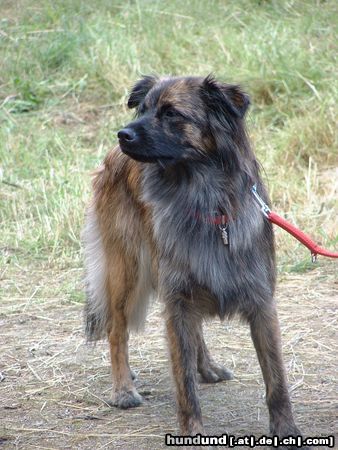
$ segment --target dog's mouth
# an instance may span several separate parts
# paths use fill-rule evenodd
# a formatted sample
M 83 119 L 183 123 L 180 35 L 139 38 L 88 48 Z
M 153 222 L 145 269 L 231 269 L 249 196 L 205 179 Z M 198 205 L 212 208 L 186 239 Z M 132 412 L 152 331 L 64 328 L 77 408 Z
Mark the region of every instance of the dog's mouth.
M 128 156 L 137 161 L 144 162 L 153 163 L 157 161 L 157 158 L 146 155 L 141 154 L 134 152 L 129 151 L 129 150 L 120 149 Z
M 124 145 L 120 143 L 120 145 L 121 151 L 131 158 L 137 161 L 142 162 L 150 163 L 154 163 L 162 161 L 170 162 L 175 161 L 173 157 L 166 156 L 152 155 L 144 153 L 142 153 L 138 151 L 132 151 Z

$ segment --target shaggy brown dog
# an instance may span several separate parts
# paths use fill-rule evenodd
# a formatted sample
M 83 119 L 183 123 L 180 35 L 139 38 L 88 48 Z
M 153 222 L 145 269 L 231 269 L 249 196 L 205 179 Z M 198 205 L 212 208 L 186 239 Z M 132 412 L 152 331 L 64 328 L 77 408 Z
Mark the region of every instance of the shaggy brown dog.
M 165 306 L 167 332 L 173 373 L 177 392 L 178 416 L 182 434 L 193 435 L 204 432 L 196 385 L 197 371 L 207 383 L 231 379 L 231 373 L 213 360 L 205 344 L 202 332 L 202 322 L 205 317 L 218 316 L 222 319 L 238 314 L 248 322 L 266 386 L 266 398 L 270 416 L 270 432 L 279 436 L 300 435 L 293 419 L 281 353 L 280 332 L 274 299 L 275 277 L 275 254 L 272 228 L 253 199 L 250 188 L 256 183 L 259 194 L 268 202 L 267 195 L 259 174 L 259 168 L 245 132 L 244 117 L 249 104 L 248 96 L 237 86 L 219 83 L 211 77 L 162 78 L 145 77 L 135 85 L 128 102 L 129 108 L 137 108 L 137 118 L 118 133 L 119 145 L 109 153 L 94 179 L 94 199 L 88 210 L 84 235 L 87 275 L 86 331 L 89 339 L 94 340 L 108 336 L 114 385 L 113 404 L 121 408 L 137 407 L 143 400 L 136 390 L 128 360 L 128 330 L 139 326 L 144 320 L 148 298 L 154 290 Z

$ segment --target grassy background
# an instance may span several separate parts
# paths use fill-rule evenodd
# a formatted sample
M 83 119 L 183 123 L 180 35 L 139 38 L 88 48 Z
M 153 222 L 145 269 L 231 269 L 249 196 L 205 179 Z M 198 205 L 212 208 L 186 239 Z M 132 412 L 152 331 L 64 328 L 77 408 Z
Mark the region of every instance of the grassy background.
M 44 286 L 45 293 L 56 288 L 75 301 L 82 300 L 82 291 L 78 285 L 82 264 L 79 238 L 85 204 L 90 194 L 90 172 L 116 142 L 116 130 L 132 116 L 125 106 L 128 89 L 141 74 L 206 74 L 213 72 L 219 79 L 241 83 L 251 95 L 252 105 L 248 120 L 249 131 L 265 171 L 265 175 L 276 209 L 304 228 L 323 244 L 334 248 L 338 241 L 337 230 L 338 155 L 335 122 L 337 96 L 334 26 L 337 22 L 336 1 L 275 1 L 271 0 L 197 1 L 98 0 L 94 3 L 75 0 L 0 0 L 0 177 L 1 267 L 12 280 L 11 289 L 17 293 L 21 283 L 31 284 L 31 277 L 50 277 L 50 285 Z M 278 232 L 280 271 L 302 271 L 310 267 L 308 252 L 286 234 Z M 67 274 L 60 281 L 53 283 L 59 273 Z

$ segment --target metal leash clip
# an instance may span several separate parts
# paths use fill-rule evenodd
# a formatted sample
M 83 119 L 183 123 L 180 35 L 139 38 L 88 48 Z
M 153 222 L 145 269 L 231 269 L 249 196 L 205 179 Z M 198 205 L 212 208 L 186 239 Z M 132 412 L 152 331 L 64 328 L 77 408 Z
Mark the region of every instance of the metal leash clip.
M 257 191 L 257 187 L 255 183 L 251 189 L 252 192 L 255 198 L 261 207 L 261 209 L 264 215 L 267 217 L 271 211 L 269 207 L 268 206 L 258 194 Z

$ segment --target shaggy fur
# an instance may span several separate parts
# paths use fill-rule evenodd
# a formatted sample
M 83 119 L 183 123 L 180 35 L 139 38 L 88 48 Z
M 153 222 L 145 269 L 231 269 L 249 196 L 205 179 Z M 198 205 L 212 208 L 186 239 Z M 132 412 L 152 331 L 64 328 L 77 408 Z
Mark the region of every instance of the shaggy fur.
M 94 179 L 94 198 L 88 212 L 84 237 L 87 273 L 86 331 L 89 340 L 96 340 L 107 334 L 110 346 L 114 390 L 112 403 L 121 408 L 137 406 L 143 401 L 134 386 L 128 360 L 128 330 L 143 323 L 149 297 L 155 292 L 164 304 L 169 348 L 177 395 L 178 417 L 182 434 L 204 433 L 200 406 L 196 390 L 197 371 L 207 383 L 230 379 L 232 373 L 214 362 L 205 344 L 202 331 L 202 322 L 205 317 L 218 316 L 222 319 L 238 314 L 249 323 L 253 340 L 266 384 L 266 398 L 270 416 L 270 432 L 279 436 L 300 435 L 293 419 L 281 354 L 279 325 L 273 296 L 275 287 L 275 256 L 272 226 L 264 217 L 252 197 L 251 188 L 255 183 L 261 196 L 269 202 L 259 174 L 259 166 L 250 147 L 245 128 L 244 117 L 249 104 L 249 97 L 237 86 L 220 83 L 210 77 L 163 78 L 145 77 L 136 84 L 129 98 L 128 106 L 137 109 L 137 118 L 118 133 L 120 145 L 109 153 Z M 209 218 L 226 214 L 229 245 L 224 245 L 219 227 Z

